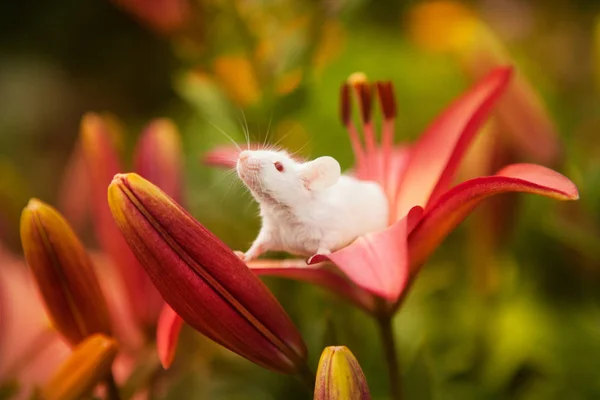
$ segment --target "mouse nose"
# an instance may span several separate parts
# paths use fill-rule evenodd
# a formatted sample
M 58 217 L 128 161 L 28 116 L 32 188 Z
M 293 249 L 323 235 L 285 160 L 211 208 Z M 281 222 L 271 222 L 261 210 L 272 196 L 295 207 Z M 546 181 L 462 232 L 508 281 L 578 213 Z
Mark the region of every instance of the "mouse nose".
M 247 151 L 242 151 L 239 155 L 239 160 L 243 162 L 246 162 L 250 156 L 249 152 Z
M 252 156 L 252 152 L 250 151 L 243 151 L 239 154 L 238 159 L 239 165 L 245 170 L 247 170 L 258 171 L 260 167 L 260 163 L 256 158 Z

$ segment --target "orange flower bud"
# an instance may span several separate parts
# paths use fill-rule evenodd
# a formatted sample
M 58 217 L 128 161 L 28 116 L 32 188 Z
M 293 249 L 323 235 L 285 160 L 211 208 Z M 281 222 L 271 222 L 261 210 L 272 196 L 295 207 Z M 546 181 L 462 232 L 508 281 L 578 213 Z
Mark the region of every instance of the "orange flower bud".
M 110 321 L 106 302 L 93 269 L 92 263 L 83 246 L 63 216 L 55 209 L 36 199 L 31 199 L 21 215 L 21 240 L 26 260 L 32 271 L 38 287 L 42 295 L 48 313 L 55 327 L 72 346 L 94 333 L 110 333 Z
M 97 383 L 107 378 L 111 371 L 112 363 L 117 354 L 118 348 L 117 342 L 113 339 L 100 334 L 96 334 L 87 338 L 74 348 L 73 352 L 59 367 L 49 381 L 42 390 L 42 398 L 45 400 L 75 400 L 80 398 L 90 392 Z

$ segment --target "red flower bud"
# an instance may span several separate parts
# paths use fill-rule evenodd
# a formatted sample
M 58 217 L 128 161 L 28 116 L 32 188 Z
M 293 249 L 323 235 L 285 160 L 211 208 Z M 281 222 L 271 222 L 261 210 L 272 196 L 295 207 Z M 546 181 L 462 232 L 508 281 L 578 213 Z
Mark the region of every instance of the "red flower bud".
M 266 368 L 283 373 L 300 373 L 305 369 L 307 352 L 301 336 L 281 306 L 260 280 L 229 248 L 157 187 L 135 174 L 118 174 L 109 187 L 109 204 L 116 222 L 131 248 L 166 301 L 185 322 L 214 341 L 242 356 Z

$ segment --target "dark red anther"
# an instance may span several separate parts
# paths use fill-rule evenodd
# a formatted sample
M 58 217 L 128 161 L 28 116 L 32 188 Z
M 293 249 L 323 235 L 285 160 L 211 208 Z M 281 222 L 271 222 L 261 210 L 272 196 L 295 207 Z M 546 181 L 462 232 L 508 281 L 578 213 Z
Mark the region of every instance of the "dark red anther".
M 343 125 L 346 126 L 351 123 L 351 103 L 350 86 L 347 82 L 341 85 L 340 96 L 340 114 Z
M 354 84 L 354 88 L 358 98 L 361 115 L 363 123 L 367 124 L 371 121 L 372 109 L 372 86 L 368 82 L 364 81 L 365 82 L 358 82 Z
M 376 83 L 377 92 L 383 115 L 386 120 L 394 119 L 396 116 L 396 104 L 394 92 L 393 85 L 390 81 L 380 81 Z

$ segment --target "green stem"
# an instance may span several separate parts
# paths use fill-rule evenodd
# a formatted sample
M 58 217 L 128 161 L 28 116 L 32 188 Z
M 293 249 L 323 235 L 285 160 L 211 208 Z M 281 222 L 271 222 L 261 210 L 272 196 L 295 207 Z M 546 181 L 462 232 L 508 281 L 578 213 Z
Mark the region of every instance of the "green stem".
M 121 398 L 118 387 L 114 379 L 114 377 L 112 373 L 111 372 L 106 380 L 107 396 L 107 400 L 121 400 Z
M 380 334 L 388 371 L 390 392 L 390 398 L 393 400 L 402 400 L 402 386 L 400 368 L 396 350 L 396 346 L 392 326 L 392 318 L 388 316 L 377 318 Z
M 314 392 L 315 382 L 315 376 L 314 374 L 306 364 L 305 364 L 301 370 L 299 371 L 297 375 L 302 382 L 303 382 L 312 394 Z

